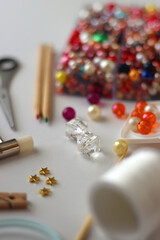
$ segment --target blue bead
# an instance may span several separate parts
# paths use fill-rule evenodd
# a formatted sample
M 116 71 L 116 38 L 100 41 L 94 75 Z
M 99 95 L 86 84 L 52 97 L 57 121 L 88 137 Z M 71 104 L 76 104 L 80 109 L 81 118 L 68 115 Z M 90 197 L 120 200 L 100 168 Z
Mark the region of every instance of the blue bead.
M 142 78 L 146 78 L 147 77 L 147 73 L 148 73 L 145 69 L 141 74 Z
M 123 12 L 123 11 L 119 9 L 120 10 L 117 10 L 114 14 L 115 18 L 120 19 L 124 19 L 126 16 L 125 12 Z
M 144 78 L 153 78 L 154 76 L 155 75 L 151 72 L 146 70 L 144 70 L 141 75 L 143 79 Z
M 155 75 L 151 72 L 148 72 L 147 75 L 148 78 L 153 78 L 154 76 Z
M 150 62 L 149 62 L 145 64 L 144 67 L 145 69 L 152 72 L 153 70 L 154 72 L 154 67 L 152 63 Z

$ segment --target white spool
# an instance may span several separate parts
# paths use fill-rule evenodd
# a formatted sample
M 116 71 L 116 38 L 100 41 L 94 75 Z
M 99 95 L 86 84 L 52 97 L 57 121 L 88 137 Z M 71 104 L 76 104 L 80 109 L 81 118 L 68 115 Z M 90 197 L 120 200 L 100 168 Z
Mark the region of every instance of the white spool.
M 113 239 L 122 240 L 145 240 L 160 224 L 160 154 L 159 150 L 143 148 L 135 153 L 130 157 L 122 162 L 121 164 L 117 165 L 100 178 L 100 179 L 91 190 L 90 199 L 93 215 L 106 233 L 110 235 Z

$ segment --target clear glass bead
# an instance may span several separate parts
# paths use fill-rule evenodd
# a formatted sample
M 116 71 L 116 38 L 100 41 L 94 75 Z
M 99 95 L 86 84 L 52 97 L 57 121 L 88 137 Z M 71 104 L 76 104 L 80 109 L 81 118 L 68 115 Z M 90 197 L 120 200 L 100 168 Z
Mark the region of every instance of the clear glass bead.
M 79 151 L 88 156 L 89 157 L 91 157 L 92 154 L 100 151 L 100 142 L 99 137 L 90 132 L 85 132 L 83 135 L 77 138 L 77 143 Z
M 78 118 L 75 118 L 66 123 L 66 134 L 70 139 L 78 141 L 77 140 L 77 138 L 84 134 L 84 132 L 86 132 L 88 127 L 87 123 L 84 121 Z

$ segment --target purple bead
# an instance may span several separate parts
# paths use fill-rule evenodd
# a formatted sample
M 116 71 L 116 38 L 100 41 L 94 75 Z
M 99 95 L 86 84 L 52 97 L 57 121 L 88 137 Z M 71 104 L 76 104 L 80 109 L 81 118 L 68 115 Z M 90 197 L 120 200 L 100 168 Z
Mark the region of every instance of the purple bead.
M 100 95 L 97 93 L 90 93 L 88 96 L 88 101 L 92 104 L 98 104 L 100 100 Z
M 63 110 L 62 114 L 64 118 L 68 121 L 69 121 L 74 118 L 75 118 L 76 113 L 74 109 L 71 107 L 67 107 Z

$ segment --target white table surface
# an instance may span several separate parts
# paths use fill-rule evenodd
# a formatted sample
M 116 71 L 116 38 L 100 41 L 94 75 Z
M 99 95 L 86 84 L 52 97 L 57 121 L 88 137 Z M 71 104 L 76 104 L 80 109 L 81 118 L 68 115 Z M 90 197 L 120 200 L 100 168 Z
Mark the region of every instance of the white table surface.
M 19 0 L 0 0 L 0 57 L 8 56 L 15 57 L 19 62 L 21 66 L 14 78 L 10 88 L 11 97 L 17 130 L 14 132 L 10 128 L 0 108 L 0 135 L 5 140 L 13 138 L 17 138 L 26 135 L 32 135 L 35 144 L 35 148 L 34 152 L 28 155 L 16 157 L 4 160 L 0 162 L 0 191 L 13 192 L 27 192 L 30 203 L 29 209 L 24 211 L 1 211 L 0 215 L 0 219 L 7 217 L 18 217 L 29 218 L 39 220 L 49 225 L 58 231 L 63 240 L 69 240 L 73 239 L 79 230 L 84 220 L 90 212 L 88 197 L 89 189 L 98 178 L 102 174 L 110 167 L 115 164 L 117 158 L 112 150 L 113 142 L 120 137 L 120 130 L 124 122 L 114 117 L 111 111 L 112 101 L 102 100 L 104 104 L 103 111 L 103 121 L 99 122 L 92 122 L 87 115 L 87 110 L 88 104 L 85 98 L 62 96 L 53 96 L 53 103 L 54 118 L 50 124 L 39 122 L 35 119 L 33 112 L 33 101 L 37 54 L 37 48 L 40 43 L 47 43 L 53 45 L 57 56 L 61 53 L 72 29 L 79 11 L 85 4 L 93 2 L 93 0 L 81 0 L 77 1 L 73 0 L 27 0 L 23 1 Z M 89 130 L 100 136 L 103 153 L 101 159 L 94 161 L 86 160 L 79 153 L 76 146 L 65 137 L 65 122 L 61 115 L 62 111 L 67 106 L 71 106 L 75 108 L 78 116 L 88 121 Z M 28 179 L 31 174 L 38 173 L 40 167 L 48 167 L 56 178 L 59 184 L 53 188 L 52 196 L 45 198 L 41 197 L 38 192 L 41 187 L 45 186 L 44 181 L 36 185 L 28 183 Z M 102 240 L 106 239 L 95 224 L 92 229 L 91 233 L 87 240 Z M 127 112 L 133 107 L 133 103 L 126 103 Z M 124 3 L 131 3 L 132 1 L 125 0 Z M 141 0 L 141 4 L 148 2 Z M 158 0 L 153 1 L 158 4 Z

